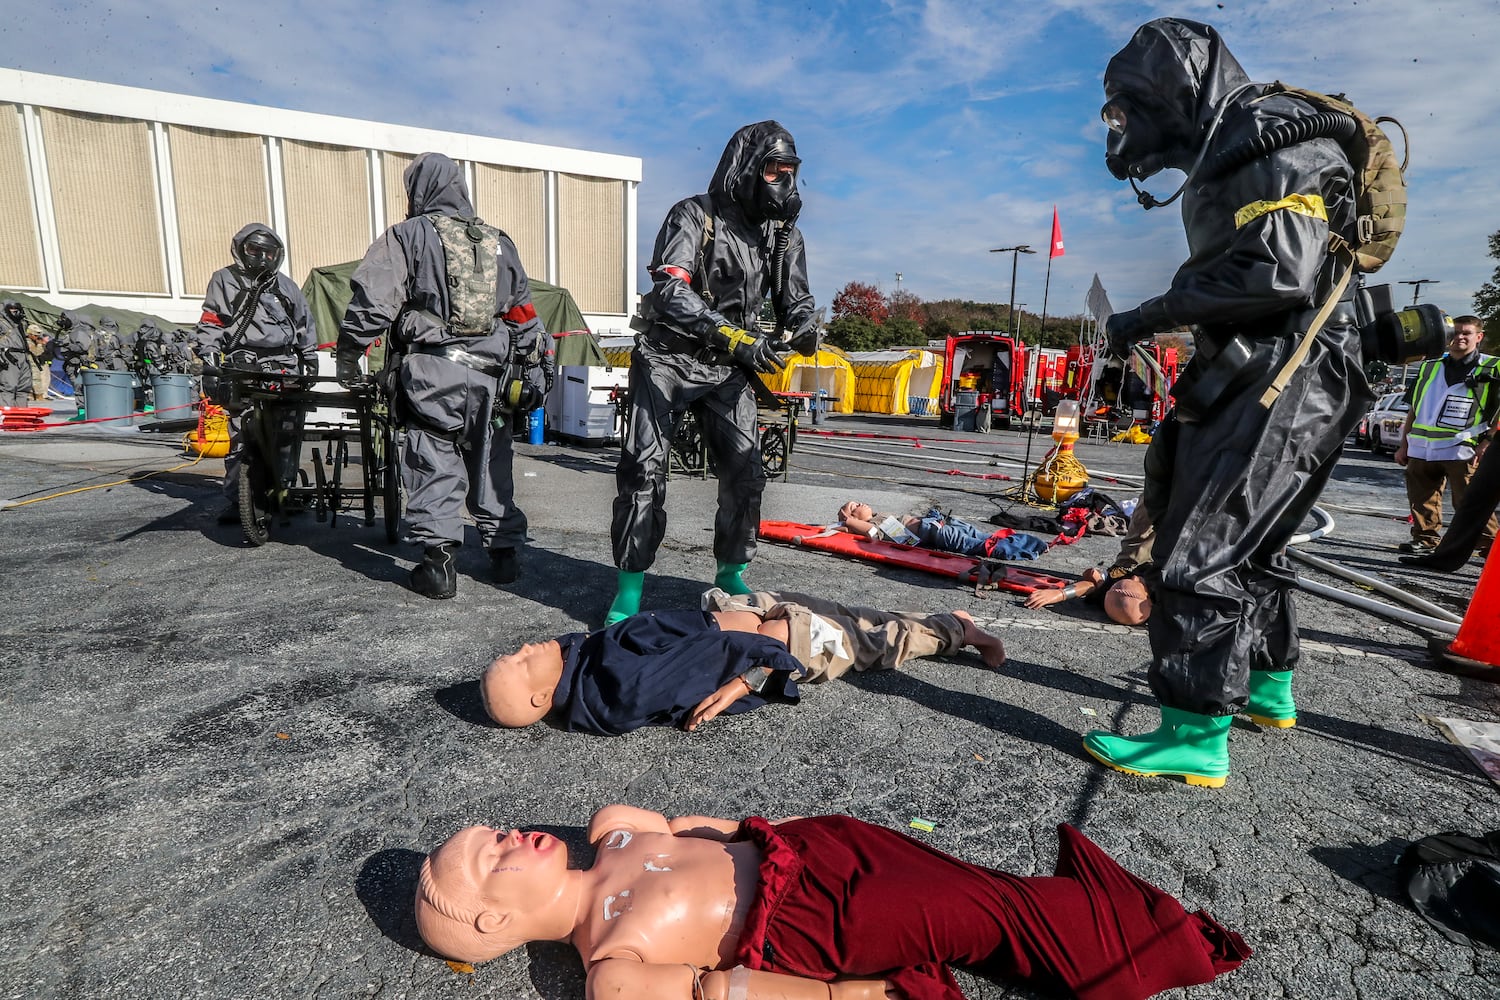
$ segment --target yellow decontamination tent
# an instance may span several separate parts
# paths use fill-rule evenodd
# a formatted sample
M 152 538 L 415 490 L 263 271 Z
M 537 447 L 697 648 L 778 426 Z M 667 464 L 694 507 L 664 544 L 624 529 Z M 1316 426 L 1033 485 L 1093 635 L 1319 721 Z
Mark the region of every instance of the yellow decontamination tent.
M 936 415 L 938 411 L 938 394 L 942 383 L 943 363 L 941 356 L 933 351 L 922 349 L 853 352 L 849 357 L 856 379 L 854 410 L 861 412 L 895 414 Z
M 801 392 L 812 393 L 822 390 L 830 399 L 830 412 L 853 413 L 856 382 L 854 371 L 846 354 L 837 348 L 824 346 L 812 358 L 795 352 L 784 358 L 784 371 L 778 375 L 760 375 L 762 381 L 775 392 Z

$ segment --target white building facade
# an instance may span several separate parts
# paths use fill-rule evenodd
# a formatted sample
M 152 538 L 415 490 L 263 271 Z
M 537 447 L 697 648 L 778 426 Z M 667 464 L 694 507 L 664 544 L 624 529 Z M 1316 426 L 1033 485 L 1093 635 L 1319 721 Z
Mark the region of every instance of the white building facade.
M 401 172 L 422 151 L 444 152 L 462 164 L 478 215 L 513 237 L 529 275 L 568 288 L 594 331 L 622 329 L 635 302 L 638 158 L 255 106 L 0 68 L 0 220 L 0 286 L 43 296 L 63 309 L 94 303 L 152 313 L 177 322 L 196 321 L 210 274 L 229 263 L 229 240 L 246 222 L 264 222 L 277 231 L 288 245 L 284 271 L 301 285 L 312 268 L 359 259 L 375 237 L 406 214 Z

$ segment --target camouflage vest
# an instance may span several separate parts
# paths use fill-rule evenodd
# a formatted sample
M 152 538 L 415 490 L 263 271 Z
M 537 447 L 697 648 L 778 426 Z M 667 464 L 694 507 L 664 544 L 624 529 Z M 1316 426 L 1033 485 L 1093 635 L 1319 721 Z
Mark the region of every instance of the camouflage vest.
M 470 219 L 433 214 L 426 216 L 435 228 L 443 248 L 450 314 L 446 317 L 449 333 L 459 337 L 487 337 L 492 333 L 496 307 L 496 287 L 498 267 L 499 229 L 486 225 L 477 217 Z

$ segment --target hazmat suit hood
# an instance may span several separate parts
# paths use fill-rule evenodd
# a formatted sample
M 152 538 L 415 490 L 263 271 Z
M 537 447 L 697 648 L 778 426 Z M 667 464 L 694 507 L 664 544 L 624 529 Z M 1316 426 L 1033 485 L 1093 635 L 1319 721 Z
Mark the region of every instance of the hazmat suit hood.
M 475 214 L 459 165 L 442 153 L 429 152 L 420 155 L 403 171 L 403 183 L 408 199 L 407 219 L 430 214 L 473 218 Z
M 231 257 L 240 271 L 253 277 L 261 277 L 278 269 L 284 256 L 284 245 L 279 236 L 267 225 L 260 223 L 249 223 L 240 229 L 231 240 Z M 257 267 L 246 259 L 243 248 L 248 238 L 258 235 L 269 238 L 281 252 L 268 268 Z
M 1121 101 L 1128 114 L 1124 130 L 1110 135 L 1105 162 L 1116 179 L 1143 179 L 1164 168 L 1187 169 L 1205 139 L 1208 128 L 1225 98 L 1251 80 L 1213 27 L 1185 19 L 1161 18 L 1139 27 L 1131 39 L 1109 62 L 1103 79 L 1106 101 Z
M 19 301 L 12 298 L 7 298 L 0 302 L 0 312 L 8 321 L 24 324 L 26 319 L 24 310 Z M 19 315 L 11 315 L 19 311 Z
M 761 175 L 761 166 L 769 158 L 800 165 L 793 138 L 778 122 L 769 120 L 742 127 L 732 136 L 725 148 L 707 191 L 718 205 L 734 204 L 752 222 L 759 223 L 768 219 L 793 220 L 800 211 L 801 199 L 796 187 L 796 176 L 791 175 L 773 184 L 766 183 Z

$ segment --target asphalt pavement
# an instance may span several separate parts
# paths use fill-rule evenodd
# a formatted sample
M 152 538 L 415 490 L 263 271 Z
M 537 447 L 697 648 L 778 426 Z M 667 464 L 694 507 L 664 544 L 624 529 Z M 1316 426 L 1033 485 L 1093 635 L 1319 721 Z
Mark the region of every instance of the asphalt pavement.
M 477 542 L 461 550 L 458 598 L 433 603 L 403 586 L 418 551 L 354 517 L 295 516 L 259 548 L 217 523 L 221 462 L 184 459 L 175 436 L 122 427 L 0 434 L 0 502 L 0 530 L 5 615 L 0 620 L 0 859 L 0 998 L 582 998 L 582 972 L 570 948 L 539 944 L 467 972 L 435 958 L 416 938 L 410 907 L 420 856 L 468 823 L 513 824 L 558 833 L 586 863 L 582 829 L 594 808 L 621 801 L 673 814 L 844 814 L 890 825 L 972 861 L 1025 874 L 1051 874 L 1058 822 L 1077 825 L 1130 869 L 1240 932 L 1256 953 L 1239 971 L 1172 997 L 1477 999 L 1500 996 L 1500 956 L 1448 942 L 1403 903 L 1394 863 L 1406 843 L 1434 832 L 1500 829 L 1500 791 L 1425 720 L 1432 715 L 1496 721 L 1500 686 L 1430 668 L 1425 634 L 1315 597 L 1298 597 L 1305 657 L 1298 675 L 1299 725 L 1285 732 L 1234 722 L 1229 784 L 1217 791 L 1109 772 L 1084 755 L 1079 739 L 1091 727 L 1140 732 L 1155 724 L 1145 633 L 1111 624 L 1081 601 L 1032 612 L 1008 594 L 968 590 L 950 580 L 764 543 L 746 578 L 754 585 L 892 608 L 965 610 L 1005 638 L 1010 662 L 991 671 L 970 654 L 808 690 L 803 702 L 718 721 L 693 734 L 656 728 L 613 739 L 487 725 L 473 683 L 488 660 L 525 642 L 598 626 L 614 590 L 608 531 L 614 447 L 519 444 L 515 476 L 532 537 L 517 584 L 495 587 Z M 934 420 L 833 417 L 820 430 L 866 435 L 803 435 L 788 480 L 767 487 L 764 517 L 826 523 L 853 496 L 886 510 L 916 511 L 929 503 L 982 522 L 1051 441 L 1009 430 L 982 437 L 938 431 Z M 1462 614 L 1479 564 L 1451 576 L 1404 569 L 1394 559 L 1406 531 L 1400 472 L 1387 458 L 1349 450 L 1324 498 L 1338 525 L 1306 550 L 1387 579 Z M 669 488 L 669 535 L 646 585 L 646 607 L 693 607 L 715 568 L 710 544 L 716 481 L 675 477 Z M 1132 496 L 1144 448 L 1088 442 L 1078 452 L 1105 493 Z M 1118 540 L 1097 535 L 1027 565 L 1067 575 L 1110 560 Z M 964 975 L 969 997 L 1030 997 L 1034 994 Z M 936 824 L 929 834 L 908 828 L 918 816 Z

